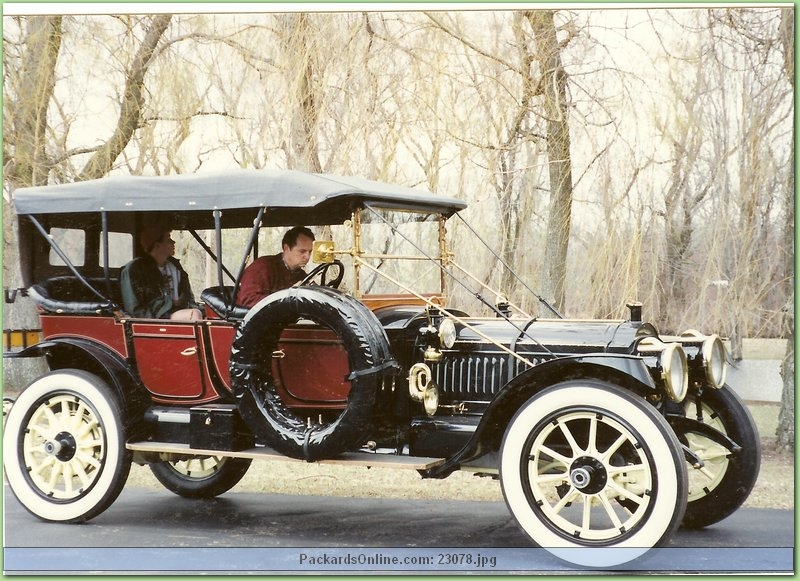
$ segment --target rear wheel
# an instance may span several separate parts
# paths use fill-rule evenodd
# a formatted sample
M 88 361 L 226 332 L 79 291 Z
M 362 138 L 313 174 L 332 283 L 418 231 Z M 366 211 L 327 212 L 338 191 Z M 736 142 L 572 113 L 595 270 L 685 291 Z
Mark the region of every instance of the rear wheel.
M 99 377 L 80 370 L 61 370 L 44 375 L 35 381 L 19 395 L 8 414 L 4 432 L 4 463 L 7 480 L 16 497 L 27 510 L 43 520 L 66 523 L 79 522 L 93 518 L 110 506 L 120 493 L 127 479 L 131 464 L 131 456 L 125 446 L 125 437 L 119 404 L 114 393 Z
M 213 498 L 226 492 L 236 485 L 245 475 L 250 466 L 252 460 L 248 459 L 214 456 L 200 456 L 160 462 L 149 465 L 151 471 L 159 482 L 169 490 L 180 496 L 188 498 Z
M 681 521 L 686 504 L 686 470 L 679 444 L 666 420 L 642 399 L 613 385 L 598 381 L 578 380 L 565 382 L 536 394 L 521 407 L 508 426 L 502 445 L 500 475 L 503 492 L 507 505 L 521 527 L 535 543 L 566 561 L 587 566 L 612 566 L 632 560 L 652 547 L 665 543 Z

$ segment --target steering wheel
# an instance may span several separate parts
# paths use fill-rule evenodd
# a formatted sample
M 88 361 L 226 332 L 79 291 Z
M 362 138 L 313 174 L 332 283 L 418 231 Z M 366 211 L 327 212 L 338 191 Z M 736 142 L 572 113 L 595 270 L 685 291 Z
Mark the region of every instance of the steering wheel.
M 312 284 L 313 279 L 319 276 L 321 286 L 327 286 L 333 288 L 338 288 L 342 281 L 345 269 L 341 261 L 337 260 L 334 260 L 330 263 L 323 263 L 315 267 L 312 271 L 308 273 L 302 281 L 300 281 L 299 286 L 304 286 Z M 331 280 L 327 280 L 328 271 L 334 266 L 338 268 L 338 271 L 335 277 Z

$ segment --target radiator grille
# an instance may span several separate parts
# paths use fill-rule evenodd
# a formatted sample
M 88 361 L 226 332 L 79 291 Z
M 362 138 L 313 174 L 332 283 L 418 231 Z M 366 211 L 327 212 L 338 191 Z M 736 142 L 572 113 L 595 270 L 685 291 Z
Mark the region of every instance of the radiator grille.
M 468 354 L 445 354 L 440 361 L 431 365 L 433 376 L 440 389 L 440 396 L 445 401 L 465 399 L 480 401 L 487 401 L 492 399 L 509 380 L 528 366 L 505 353 L 497 351 Z

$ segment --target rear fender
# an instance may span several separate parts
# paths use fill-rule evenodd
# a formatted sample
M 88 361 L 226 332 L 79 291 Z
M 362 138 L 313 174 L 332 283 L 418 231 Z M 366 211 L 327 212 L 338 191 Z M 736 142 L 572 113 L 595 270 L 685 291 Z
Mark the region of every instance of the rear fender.
M 126 361 L 117 354 L 105 347 L 89 340 L 76 338 L 58 338 L 40 342 L 20 352 L 16 357 L 44 357 L 50 371 L 65 369 L 80 369 L 91 373 L 101 378 L 117 395 L 123 413 L 127 435 L 137 437 L 144 428 L 144 413 L 152 403 L 149 394 L 130 368 Z
M 474 433 L 462 449 L 438 466 L 421 472 L 422 477 L 443 478 L 460 468 L 461 464 L 473 461 L 481 456 L 498 451 L 507 426 L 519 407 L 537 393 L 553 385 L 571 380 L 585 378 L 597 379 L 621 386 L 643 397 L 655 393 L 656 387 L 643 361 L 639 357 L 613 354 L 593 354 L 584 356 L 565 357 L 548 361 L 524 371 L 508 382 L 488 407 Z

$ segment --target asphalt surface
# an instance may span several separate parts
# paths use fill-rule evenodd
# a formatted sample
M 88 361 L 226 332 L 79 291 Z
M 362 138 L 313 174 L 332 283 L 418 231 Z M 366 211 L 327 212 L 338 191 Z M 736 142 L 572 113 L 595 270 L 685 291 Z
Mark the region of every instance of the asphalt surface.
M 24 510 L 6 485 L 4 489 L 4 568 L 6 573 L 204 573 L 208 574 L 279 573 L 458 573 L 630 571 L 707 572 L 793 572 L 794 515 L 791 510 L 741 509 L 720 523 L 700 531 L 679 530 L 667 547 L 654 550 L 630 562 L 610 568 L 577 567 L 534 547 L 517 525 L 503 503 L 442 500 L 397 500 L 283 495 L 233 492 L 212 500 L 187 500 L 162 490 L 128 487 L 108 510 L 88 523 L 69 525 L 40 522 Z

